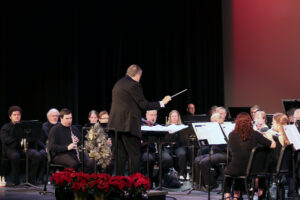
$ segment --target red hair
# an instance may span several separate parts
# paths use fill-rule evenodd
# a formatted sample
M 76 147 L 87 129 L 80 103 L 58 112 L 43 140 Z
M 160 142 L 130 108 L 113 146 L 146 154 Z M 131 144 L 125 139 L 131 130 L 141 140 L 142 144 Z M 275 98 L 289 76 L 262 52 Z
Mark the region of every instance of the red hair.
M 235 128 L 233 132 L 239 134 L 240 138 L 241 136 L 242 141 L 246 141 L 250 139 L 253 131 L 253 127 L 252 120 L 249 114 L 244 112 L 243 112 L 239 114 L 238 114 L 236 119 L 235 122 Z

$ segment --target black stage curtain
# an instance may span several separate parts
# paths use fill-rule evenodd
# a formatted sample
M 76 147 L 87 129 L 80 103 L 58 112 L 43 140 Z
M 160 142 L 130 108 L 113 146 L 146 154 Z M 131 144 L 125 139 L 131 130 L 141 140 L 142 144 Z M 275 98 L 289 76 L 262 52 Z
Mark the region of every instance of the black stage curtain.
M 144 89 L 145 95 L 148 100 L 160 100 L 167 94 L 171 95 L 183 89 L 188 88 L 188 92 L 177 97 L 163 110 L 159 114 L 161 123 L 170 110 L 177 109 L 184 115 L 185 105 L 189 102 L 194 102 L 198 113 L 206 113 L 211 105 L 224 105 L 222 47 L 222 24 L 221 1 L 195 1 L 189 0 L 181 1 L 177 0 L 161 1 L 156 0 L 136 1 L 74 1 L 21 1 L 17 3 L 13 1 L 1 1 L 1 47 L 0 90 L 0 123 L 7 121 L 7 110 L 10 105 L 20 105 L 24 111 L 23 119 L 38 119 L 42 121 L 46 120 L 46 113 L 50 108 L 55 107 L 59 109 L 66 107 L 73 109 L 74 123 L 86 123 L 88 112 L 93 109 L 100 111 L 105 109 L 109 111 L 111 102 L 111 91 L 114 83 L 124 75 L 128 66 L 134 63 L 140 65 L 143 70 L 142 84 Z

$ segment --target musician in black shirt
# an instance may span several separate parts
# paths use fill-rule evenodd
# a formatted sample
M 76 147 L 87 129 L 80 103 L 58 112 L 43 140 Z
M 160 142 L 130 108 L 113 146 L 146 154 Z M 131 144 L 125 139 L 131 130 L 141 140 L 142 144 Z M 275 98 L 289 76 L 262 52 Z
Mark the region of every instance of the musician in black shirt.
M 49 133 L 52 127 L 54 127 L 58 122 L 59 116 L 59 112 L 57 109 L 53 108 L 47 112 L 47 122 L 43 123 L 42 128 L 41 136 L 38 142 L 38 148 L 39 152 L 43 155 L 43 161 L 44 163 L 40 167 L 38 178 L 38 183 L 40 183 L 43 179 L 44 174 L 47 160 L 46 144 L 47 142 Z
M 68 109 L 65 108 L 60 111 L 60 117 L 61 123 L 55 126 L 50 130 L 49 137 L 49 148 L 53 162 L 57 164 L 61 164 L 68 168 L 72 168 L 78 170 L 81 161 L 81 157 L 78 150 L 78 146 L 81 144 L 80 137 L 80 133 L 78 129 L 74 126 L 72 126 L 72 112 Z M 94 160 L 90 159 L 85 153 L 84 158 L 84 167 L 85 171 L 90 173 L 94 171 Z
M 11 121 L 11 122 L 7 123 L 2 126 L 0 136 L 1 134 L 1 139 L 3 147 L 4 154 L 9 160 L 11 165 L 12 181 L 12 186 L 18 185 L 20 182 L 20 161 L 21 157 L 24 157 L 24 139 L 21 145 L 21 139 L 16 137 L 13 133 L 14 129 L 16 123 L 20 123 L 21 119 L 22 111 L 19 106 L 11 106 L 8 111 L 8 115 Z M 42 163 L 42 154 L 35 149 L 29 147 L 28 152 L 28 157 L 30 162 L 29 165 L 29 182 L 36 185 L 36 180 L 37 172 L 39 167 Z M 29 146 L 33 146 L 29 142 Z
M 144 172 L 146 175 L 147 165 L 147 159 L 149 163 L 149 178 L 153 180 L 153 170 L 156 158 L 156 157 L 155 153 L 159 151 L 158 150 L 157 144 L 153 143 L 151 143 L 146 145 L 142 143 L 142 160 Z M 169 168 L 173 167 L 173 159 L 169 150 L 170 149 L 163 148 L 162 151 L 162 165 L 163 173 L 167 172 Z M 146 112 L 146 121 L 144 120 L 145 125 L 152 126 L 154 126 L 158 124 L 156 123 L 157 117 L 157 110 L 149 110 L 147 111 Z M 147 146 L 149 149 L 149 154 L 148 156 L 147 150 Z

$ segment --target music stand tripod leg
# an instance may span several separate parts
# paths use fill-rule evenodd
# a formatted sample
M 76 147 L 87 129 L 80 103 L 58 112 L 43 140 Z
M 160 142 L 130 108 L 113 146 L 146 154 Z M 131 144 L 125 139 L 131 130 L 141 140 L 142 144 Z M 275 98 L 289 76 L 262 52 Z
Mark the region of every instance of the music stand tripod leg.
M 113 131 L 115 132 L 115 148 L 114 153 L 115 151 L 114 160 L 115 158 L 114 163 L 115 166 L 114 167 L 114 174 L 117 175 L 118 169 L 117 159 L 118 151 L 118 136 L 117 131 Z

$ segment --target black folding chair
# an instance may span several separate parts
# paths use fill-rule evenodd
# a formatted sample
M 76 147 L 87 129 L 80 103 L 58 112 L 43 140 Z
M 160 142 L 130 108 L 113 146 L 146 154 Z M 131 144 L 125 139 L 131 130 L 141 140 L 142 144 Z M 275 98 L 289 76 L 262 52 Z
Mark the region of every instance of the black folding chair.
M 46 168 L 47 172 L 46 170 L 46 180 L 44 180 L 44 188 L 42 192 L 39 192 L 45 194 L 47 193 L 47 187 L 49 175 L 51 169 L 55 170 L 59 169 L 63 170 L 65 167 L 65 166 L 60 164 L 56 164 L 52 162 L 51 151 L 50 153 L 48 141 L 46 142 L 47 154 L 47 159 L 46 166 L 47 164 Z
M 294 157 L 293 144 L 291 144 L 289 145 L 283 146 L 280 151 L 279 157 L 277 163 L 275 172 L 273 173 L 272 174 L 275 179 L 275 181 L 277 189 L 277 199 L 284 199 L 285 197 L 285 191 L 283 186 L 282 177 L 285 176 L 287 177 L 291 175 L 292 172 L 293 180 L 293 200 L 295 196 L 295 166 Z
M 254 178 L 260 176 L 260 177 L 265 176 L 265 178 L 268 174 L 268 168 L 270 161 L 272 150 L 268 148 L 262 147 L 254 147 L 251 152 L 247 167 L 246 174 L 241 176 L 233 176 L 226 174 L 225 173 L 223 177 L 222 192 L 222 200 L 224 200 L 224 185 L 227 178 L 238 179 L 243 179 L 244 181 L 244 186 L 249 200 L 252 199 L 254 194 L 250 195 L 248 187 L 248 179 L 250 178 Z M 252 181 L 249 183 L 252 184 Z

